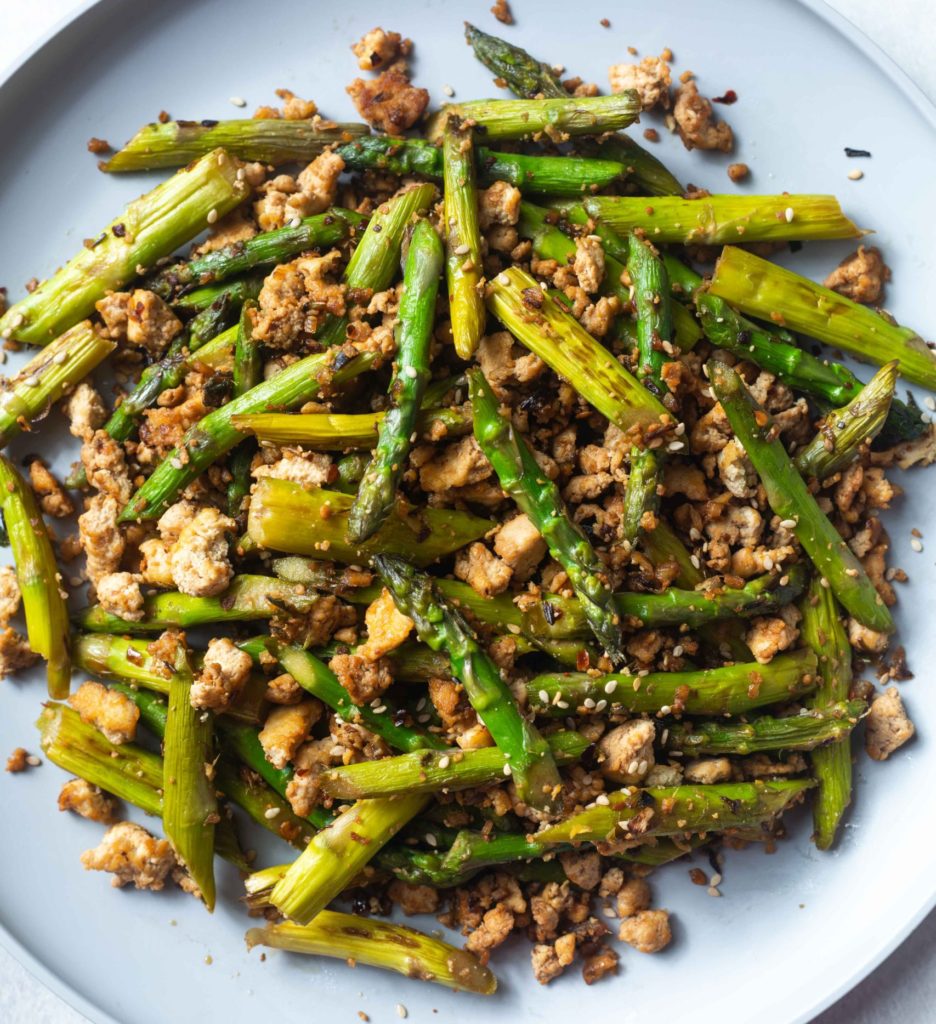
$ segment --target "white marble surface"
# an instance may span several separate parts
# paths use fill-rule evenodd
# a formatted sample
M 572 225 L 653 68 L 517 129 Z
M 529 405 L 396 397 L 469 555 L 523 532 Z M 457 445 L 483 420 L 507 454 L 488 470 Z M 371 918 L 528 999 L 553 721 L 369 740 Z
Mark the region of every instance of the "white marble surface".
M 815 1020 L 814 1024 L 924 1024 L 932 1020 L 936 999 L 936 914 L 930 916 L 902 947 L 851 993 Z M 932 17 L 932 0 L 829 0 L 831 5 L 857 25 L 900 65 L 933 100 L 936 101 L 936 25 Z M 4 1024 L 81 1024 L 85 1019 L 29 975 L 7 952 L 0 948 L 0 1021 Z M 21 0 L 0 0 L 0 71 L 18 60 L 19 56 L 80 4 L 74 0 L 42 0 L 38 3 L 26 3 Z M 518 13 L 532 0 L 514 0 Z

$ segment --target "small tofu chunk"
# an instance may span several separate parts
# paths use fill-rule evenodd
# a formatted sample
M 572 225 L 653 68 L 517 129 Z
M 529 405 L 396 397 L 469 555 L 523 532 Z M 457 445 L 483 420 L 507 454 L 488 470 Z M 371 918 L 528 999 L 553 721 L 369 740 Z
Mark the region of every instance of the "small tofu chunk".
M 169 841 L 158 839 L 141 827 L 130 822 L 124 821 L 111 827 L 97 847 L 81 854 L 81 862 L 86 869 L 113 873 L 112 885 L 118 888 L 131 883 L 138 889 L 161 890 L 177 863 Z
M 271 710 L 259 735 L 259 739 L 267 760 L 277 768 L 282 769 L 292 760 L 300 746 L 308 739 L 311 728 L 319 719 L 323 712 L 323 705 L 318 700 L 305 700 L 298 704 L 289 706 L 276 706 Z
M 485 547 L 482 542 L 474 542 L 456 556 L 454 571 L 456 576 L 467 583 L 479 594 L 484 597 L 492 597 L 504 591 L 510 583 L 512 571 L 508 565 Z
M 102 823 L 112 823 L 116 817 L 117 805 L 115 800 L 103 793 L 101 789 L 81 778 L 74 778 L 64 784 L 58 798 L 59 811 L 72 811 L 85 818 Z
M 513 518 L 503 525 L 494 538 L 494 551 L 512 570 L 514 580 L 521 583 L 526 582 L 533 574 L 547 551 L 547 544 L 530 520 L 524 513 Z
M 367 641 L 355 652 L 367 661 L 376 662 L 384 655 L 397 648 L 407 639 L 415 625 L 410 618 L 399 611 L 388 588 L 383 588 L 381 594 L 368 608 L 365 615 L 365 621 L 368 633 Z
M 193 708 L 220 711 L 228 708 L 240 693 L 249 678 L 253 662 L 251 656 L 239 648 L 229 638 L 215 638 L 210 641 L 204 657 L 202 669 L 191 688 L 190 699 Z
M 619 931 L 619 939 L 627 943 L 641 953 L 655 953 L 665 948 L 671 941 L 671 931 L 668 910 L 643 910 L 631 917 L 625 918 L 621 923 Z
M 626 785 L 638 784 L 655 764 L 653 745 L 655 735 L 655 727 L 652 721 L 644 719 L 636 719 L 624 723 L 605 734 L 598 743 L 599 770 L 606 777 Z
M 910 740 L 915 733 L 915 727 L 906 712 L 899 692 L 896 687 L 891 687 L 882 694 L 877 695 L 872 702 L 865 720 L 865 746 L 870 758 L 879 761 L 886 760 L 891 754 Z
M 139 708 L 124 694 L 111 690 L 99 683 L 90 681 L 85 683 L 69 697 L 68 701 L 84 722 L 91 725 L 100 731 L 108 741 L 117 745 L 134 741 L 137 725 L 140 715 Z

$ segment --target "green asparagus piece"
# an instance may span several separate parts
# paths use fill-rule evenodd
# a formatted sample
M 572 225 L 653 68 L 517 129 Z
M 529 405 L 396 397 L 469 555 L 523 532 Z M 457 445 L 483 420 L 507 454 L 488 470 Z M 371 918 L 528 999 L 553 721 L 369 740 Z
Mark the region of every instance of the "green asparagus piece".
M 75 667 L 84 672 L 100 678 L 126 680 L 151 691 L 168 695 L 170 678 L 174 670 L 172 666 L 149 653 L 150 640 L 103 633 L 85 633 L 77 636 L 73 643 L 72 657 Z
M 744 448 L 766 490 L 768 503 L 781 520 L 796 523 L 793 531 L 814 564 L 845 608 L 867 628 L 882 632 L 892 632 L 893 623 L 889 612 L 860 562 L 819 507 L 780 441 L 772 436 L 770 418 L 754 404 L 738 374 L 725 364 L 712 359 L 706 366 L 713 391 L 723 408 L 735 435 Z
M 260 233 L 249 239 L 229 244 L 221 248 L 166 267 L 147 279 L 147 287 L 165 299 L 170 299 L 182 288 L 219 282 L 258 267 L 279 263 L 308 250 L 331 247 L 349 238 L 366 223 L 366 217 L 351 210 L 334 207 L 323 213 L 305 218 L 296 224 Z M 192 302 L 191 293 L 182 301 Z
M 445 749 L 446 744 L 436 736 L 419 729 L 398 723 L 385 707 L 381 711 L 369 705 L 356 705 L 351 696 L 328 666 L 298 646 L 274 645 L 271 649 L 284 669 L 294 678 L 299 685 L 335 711 L 345 720 L 360 724 L 383 739 L 393 748 L 403 751 Z
M 397 356 L 389 389 L 392 405 L 380 425 L 378 443 L 370 466 L 364 476 L 349 513 L 347 536 L 351 543 L 360 544 L 372 537 L 390 515 L 397 497 L 397 489 L 407 462 L 425 388 L 430 377 L 429 350 L 433 328 L 438 285 L 443 265 L 442 245 L 432 225 L 426 220 L 421 220 L 414 229 L 406 258 L 403 289 L 396 328 Z
M 253 312 L 256 304 L 248 301 L 242 308 L 235 345 L 233 373 L 233 399 L 239 398 L 258 385 L 263 379 L 263 367 L 260 346 L 253 338 Z M 230 470 L 232 479 L 228 486 L 227 497 L 229 514 L 236 515 L 240 512 L 243 502 L 249 494 L 252 483 L 250 473 L 252 459 L 256 449 L 253 441 L 245 439 L 236 448 L 231 458 Z
M 643 540 L 643 546 L 654 564 L 658 567 L 667 562 L 675 562 L 679 571 L 675 581 L 679 586 L 688 589 L 697 587 L 705 578 L 697 560 L 693 562 L 693 557 L 681 540 L 665 520 L 659 520 L 655 529 L 645 534 Z
M 421 565 L 427 565 L 477 539 L 491 529 L 492 521 L 464 512 L 428 508 L 417 511 L 405 504 L 398 505 L 380 530 L 360 546 L 349 542 L 346 535 L 348 518 L 353 499 L 349 495 L 318 489 L 311 492 L 287 481 L 264 477 L 257 483 L 251 496 L 247 531 L 252 540 L 263 548 L 354 564 L 364 564 L 370 556 L 379 552 L 406 555 Z
M 567 98 L 568 94 L 551 67 L 537 60 L 524 50 L 486 33 L 467 22 L 465 26 L 466 39 L 471 46 L 475 55 L 495 76 L 504 80 L 515 94 L 523 98 L 533 99 L 537 97 Z
M 71 674 L 68 626 L 68 614 L 60 583 L 60 576 L 48 531 L 32 489 L 8 459 L 0 455 L 0 509 L 11 549 L 22 599 L 30 648 L 46 660 L 49 697 L 57 700 L 68 696 Z
M 646 514 L 654 514 L 659 505 L 658 490 L 662 466 L 659 453 L 654 450 L 635 447 L 631 451 L 629 472 L 625 491 L 620 530 L 620 539 L 634 546 L 640 536 L 646 532 L 644 528 Z
M 151 733 L 161 741 L 164 737 L 168 715 L 168 702 L 163 693 L 140 688 L 114 679 L 108 679 L 108 688 L 124 695 L 136 705 L 140 712 L 139 722 L 143 724 Z
M 745 313 L 768 321 L 775 320 L 790 328 L 879 365 L 898 359 L 901 377 L 932 390 L 936 388 L 936 356 L 913 330 L 891 322 L 877 312 L 797 274 L 733 246 L 726 246 L 716 265 L 715 272 L 708 289 Z
M 664 263 L 650 244 L 633 234 L 629 240 L 626 268 L 633 288 L 633 299 L 637 316 L 637 345 L 638 359 L 637 376 L 650 391 L 662 399 L 668 394 L 668 389 L 662 378 L 662 367 L 669 357 L 665 347 L 671 343 L 673 331 L 669 279 Z
M 322 776 L 324 789 L 330 796 L 340 799 L 356 799 L 412 793 L 447 792 L 494 784 L 504 780 L 504 766 L 510 763 L 496 746 L 472 750 L 441 749 L 437 751 L 421 750 L 375 761 L 343 766 L 329 770 Z M 557 764 L 567 764 L 578 760 L 592 743 L 579 733 L 569 731 L 552 734 L 547 740 Z
M 569 842 L 644 839 L 656 836 L 677 836 L 691 833 L 759 828 L 770 822 L 799 800 L 815 783 L 810 779 L 791 780 L 635 789 L 627 789 L 611 794 L 607 805 L 596 805 L 536 834 L 535 842 L 546 845 Z
M 501 485 L 530 520 L 546 541 L 550 552 L 567 573 L 594 634 L 615 663 L 624 662 L 625 656 L 621 634 L 621 624 L 603 566 L 585 535 L 569 516 L 556 485 L 541 471 L 530 447 L 516 432 L 510 420 L 499 412 L 497 400 L 480 370 L 469 373 L 469 386 L 473 412 L 475 437 L 482 450 L 494 467 Z
M 328 827 L 318 833 L 272 889 L 270 901 L 282 914 L 298 924 L 307 924 L 335 898 L 342 892 L 361 870 L 393 836 L 425 807 L 429 798 L 421 794 L 400 797 L 359 801 L 341 815 Z
M 862 233 L 843 213 L 836 197 L 819 195 L 791 195 L 759 196 L 732 194 L 710 196 L 690 200 L 672 196 L 659 196 L 650 206 L 643 197 L 606 196 L 585 198 L 583 204 L 588 214 L 621 233 L 642 229 L 653 242 L 695 245 L 712 245 L 745 242 L 851 238 L 860 237 Z
M 635 91 L 629 90 L 616 95 L 597 97 L 572 97 L 541 99 L 485 99 L 446 105 L 428 122 L 426 133 L 431 142 L 442 136 L 446 121 L 453 115 L 465 121 L 473 121 L 481 131 L 481 137 L 491 140 L 534 138 L 542 134 L 553 141 L 564 141 L 570 136 L 599 135 L 626 127 L 640 115 L 640 101 Z
M 310 924 L 303 926 L 285 922 L 250 929 L 245 937 L 249 948 L 259 945 L 301 953 L 331 957 L 397 972 L 411 978 L 434 982 L 450 988 L 486 995 L 494 994 L 497 986 L 496 977 L 473 954 L 408 927 L 323 909 Z
M 814 439 L 798 451 L 794 459 L 795 466 L 803 476 L 823 479 L 843 469 L 854 461 L 861 446 L 868 444 L 878 435 L 887 420 L 894 393 L 899 363 L 895 360 L 882 367 L 862 390 L 844 408 L 833 410 L 823 420 Z
M 713 755 L 717 754 L 748 755 L 764 751 L 791 750 L 809 750 L 819 753 L 830 743 L 837 744 L 847 738 L 866 709 L 865 702 L 858 700 L 839 702 L 804 713 L 789 715 L 784 717 L 758 716 L 746 722 L 731 722 L 716 720 L 695 723 L 681 722 L 669 726 L 664 746 L 668 750 L 692 754 Z
M 93 328 L 89 321 L 83 321 L 51 342 L 13 376 L 0 384 L 0 447 L 5 446 L 11 438 L 25 430 L 30 430 L 30 424 L 44 415 L 51 405 L 98 366 L 116 348 L 114 343 L 101 337 Z
M 437 593 L 430 577 L 418 572 L 401 559 L 381 554 L 374 557 L 374 564 L 400 610 L 414 621 L 419 638 L 434 650 L 448 652 L 453 672 L 463 685 L 469 700 L 496 743 L 510 763 L 510 771 L 522 800 L 537 808 L 547 806 L 558 792 L 559 776 L 547 742 L 521 714 L 509 688 L 501 678 L 496 666 L 480 647 L 474 633 L 457 610 Z
M 193 707 L 190 701 L 192 678 L 185 649 L 180 647 L 170 684 L 167 719 L 163 746 L 164 764 L 163 824 L 168 839 L 196 885 L 208 910 L 213 912 L 215 901 L 215 885 L 213 861 L 215 825 L 219 819 L 215 790 L 209 775 L 213 758 L 213 717 Z
M 637 185 L 639 189 L 652 196 L 681 196 L 685 191 L 684 187 L 657 158 L 624 133 L 619 132 L 600 141 L 593 147 L 598 156 L 620 162 L 624 165 L 628 179 Z
M 150 267 L 202 231 L 213 217 L 223 215 L 246 198 L 248 187 L 237 178 L 238 162 L 222 150 L 214 150 L 128 206 L 121 216 L 105 229 L 90 248 L 84 248 L 61 269 L 9 309 L 0 320 L 0 336 L 25 343 L 45 344 L 95 311 L 95 303 L 111 290 L 117 290 L 140 273 L 139 267 Z
M 478 200 L 475 177 L 472 128 L 451 116 L 446 123 L 442 140 L 444 195 L 444 224 L 446 275 L 454 346 L 459 357 L 466 360 L 471 358 L 484 332 L 486 313 L 483 294 L 481 240 L 478 218 Z
M 852 681 L 852 653 L 836 599 L 829 588 L 823 587 L 820 580 L 815 579 L 801 604 L 803 638 L 818 656 L 820 684 L 808 703 L 815 713 L 826 713 L 840 702 L 847 700 Z M 852 787 L 852 750 L 847 733 L 841 741 L 813 751 L 811 755 L 812 769 L 817 781 L 817 791 L 813 805 L 814 836 L 818 849 L 827 850 L 833 845 L 839 825 L 851 801 Z
M 337 367 L 334 353 L 325 351 L 299 360 L 237 398 L 215 409 L 186 431 L 180 444 L 169 453 L 133 497 L 121 514 L 120 522 L 159 518 L 176 499 L 180 492 L 209 466 L 233 448 L 244 436 L 232 424 L 233 416 L 262 412 L 272 407 L 289 409 L 302 404 L 318 392 L 324 382 L 334 386 L 351 379 L 370 367 L 373 361 L 368 354 L 357 356 Z
M 817 661 L 814 653 L 806 648 L 777 656 L 768 664 L 751 663 L 733 664 L 716 668 L 678 672 L 658 672 L 642 676 L 623 674 L 592 676 L 586 673 L 554 673 L 539 675 L 525 684 L 529 706 L 536 714 L 562 717 L 570 713 L 601 714 L 606 710 L 665 715 L 678 710 L 690 715 L 741 714 L 765 705 L 787 702 L 817 687 Z
M 568 381 L 595 408 L 624 431 L 637 427 L 647 433 L 659 430 L 672 421 L 663 405 L 634 379 L 614 357 L 549 296 L 544 294 L 534 279 L 518 267 L 510 267 L 497 276 L 489 285 L 488 301 L 490 310 L 521 343 L 541 358 L 557 373 Z
M 218 147 L 244 160 L 275 164 L 310 161 L 331 145 L 370 133 L 367 125 L 351 123 L 330 125 L 318 123 L 314 120 L 256 119 L 173 121 L 145 125 L 121 150 L 100 166 L 106 172 L 129 172 L 183 166 Z
M 171 291 L 161 297 L 171 298 L 171 306 L 174 312 L 183 319 L 193 318 L 209 309 L 220 297 L 227 296 L 231 301 L 239 306 L 249 299 L 258 297 L 265 277 L 261 272 L 223 281 L 209 283 L 184 292 L 184 294 L 172 296 Z M 146 279 L 147 286 L 156 284 L 156 279 L 151 277 Z M 172 270 L 172 265 L 165 270 Z M 168 291 L 163 286 L 160 290 Z

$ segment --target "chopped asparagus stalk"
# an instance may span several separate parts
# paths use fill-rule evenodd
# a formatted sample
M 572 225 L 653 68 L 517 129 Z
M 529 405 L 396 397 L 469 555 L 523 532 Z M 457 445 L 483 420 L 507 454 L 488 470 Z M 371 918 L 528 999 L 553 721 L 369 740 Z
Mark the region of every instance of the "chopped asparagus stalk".
M 845 407 L 831 411 L 823 420 L 814 439 L 798 451 L 794 459 L 795 466 L 803 476 L 823 479 L 843 469 L 854 461 L 863 445 L 869 444 L 879 433 L 887 420 L 893 398 L 898 371 L 898 362 L 894 360 L 882 367 L 857 395 Z
M 810 699 L 809 706 L 817 713 L 825 713 L 847 699 L 852 681 L 852 651 L 842 622 L 840 609 L 832 592 L 815 579 L 801 603 L 803 638 L 818 656 L 820 685 Z M 841 821 L 851 801 L 852 787 L 852 749 L 847 735 L 839 742 L 813 751 L 811 757 L 812 769 L 817 781 L 817 790 L 813 806 L 814 838 L 819 849 L 826 850 L 833 845 Z
M 862 233 L 842 212 L 835 196 L 786 194 L 771 196 L 736 195 L 710 195 L 690 200 L 674 196 L 659 196 L 649 205 L 643 197 L 606 196 L 585 198 L 583 204 L 587 213 L 620 233 L 641 229 L 654 244 L 673 243 L 695 245 L 712 245 L 745 242 L 850 238 L 861 237 Z
M 237 176 L 239 163 L 222 150 L 214 150 L 128 206 L 121 216 L 105 228 L 90 248 L 86 248 L 19 302 L 15 303 L 0 320 L 0 337 L 31 344 L 45 344 L 92 313 L 96 303 L 107 291 L 118 290 L 140 273 L 139 267 L 150 267 L 201 232 L 214 219 L 222 216 L 246 198 L 248 188 Z
M 666 715 L 677 710 L 692 715 L 708 716 L 721 714 L 738 715 L 765 705 L 787 702 L 815 689 L 818 683 L 816 655 L 806 648 L 777 656 L 767 664 L 747 663 L 687 671 L 650 673 L 645 676 L 622 674 L 592 676 L 586 673 L 554 673 L 539 675 L 525 684 L 529 706 L 536 714 L 561 717 L 571 714 L 602 714 L 605 710 Z
M 362 564 L 373 554 L 382 552 L 411 556 L 419 565 L 427 565 L 484 535 L 494 525 L 488 520 L 465 512 L 427 508 L 410 518 L 410 505 L 397 506 L 379 531 L 363 544 L 349 543 L 346 533 L 349 511 L 354 501 L 350 496 L 332 491 L 321 490 L 309 491 L 291 482 L 265 477 L 258 482 L 251 496 L 247 533 L 255 543 L 264 548 L 353 564 Z
M 514 93 L 522 98 L 533 99 L 539 97 L 568 98 L 568 94 L 550 66 L 537 60 L 524 50 L 485 32 L 466 22 L 465 27 L 466 39 L 471 46 L 476 57 L 497 77 L 503 79 Z
M 29 644 L 32 650 L 46 660 L 49 697 L 61 699 L 68 695 L 71 676 L 71 666 L 67 608 L 60 585 L 60 577 L 49 533 L 31 488 L 9 460 L 0 455 L 0 509 L 12 552 L 25 615 Z
M 621 622 L 603 566 L 582 530 L 573 522 L 561 498 L 558 487 L 541 470 L 530 447 L 515 431 L 511 421 L 499 412 L 497 400 L 480 370 L 475 370 L 468 374 L 476 440 L 496 471 L 501 485 L 528 517 L 547 543 L 550 553 L 567 573 L 592 631 L 615 663 L 624 662 L 625 656 L 621 634 Z
M 150 640 L 103 633 L 86 633 L 78 635 L 74 641 L 72 654 L 75 667 L 91 675 L 103 678 L 125 680 L 159 693 L 168 694 L 170 678 L 174 668 L 149 652 Z
M 374 557 L 374 564 L 400 610 L 414 621 L 419 638 L 433 649 L 448 651 L 454 675 L 462 682 L 469 700 L 496 743 L 510 763 L 510 771 L 522 800 L 537 808 L 547 807 L 558 793 L 559 777 L 549 746 L 541 735 L 522 715 L 509 688 L 501 678 L 496 666 L 480 647 L 476 637 L 459 612 L 437 593 L 430 577 L 418 572 L 401 559 L 381 554 Z
M 240 318 L 235 345 L 233 372 L 233 399 L 241 397 L 259 384 L 263 377 L 263 366 L 260 345 L 253 338 L 253 314 L 255 302 L 244 303 Z M 250 472 L 252 459 L 256 449 L 255 443 L 248 438 L 241 442 L 236 448 L 230 463 L 231 480 L 228 486 L 227 495 L 229 513 L 235 515 L 239 514 L 243 502 L 249 494 L 252 482 Z
M 787 327 L 881 366 L 897 358 L 901 377 L 932 390 L 936 389 L 936 356 L 915 332 L 890 321 L 880 314 L 812 281 L 733 246 L 726 246 L 716 265 L 715 273 L 707 288 L 748 315 L 770 321 L 776 318 Z
M 631 451 L 629 472 L 625 491 L 620 532 L 620 538 L 633 546 L 645 531 L 644 525 L 647 521 L 645 517 L 654 515 L 659 505 L 658 489 L 662 467 L 660 457 L 656 451 L 634 447 Z
M 332 957 L 396 972 L 411 978 L 434 982 L 453 989 L 488 995 L 495 993 L 497 985 L 496 977 L 473 954 L 408 927 L 323 909 L 309 925 L 301 926 L 287 922 L 249 929 L 246 936 L 248 949 L 258 945 L 287 950 L 291 952 Z
M 114 343 L 101 337 L 93 328 L 89 321 L 83 321 L 51 342 L 10 379 L 4 380 L 0 386 L 0 447 L 44 415 L 52 404 L 59 400 L 67 390 L 75 385 L 99 365 L 116 348 Z
M 351 123 L 339 124 L 320 123 L 315 120 L 258 119 L 172 121 L 145 125 L 123 148 L 100 166 L 107 172 L 126 172 L 185 166 L 193 160 L 219 147 L 244 160 L 275 164 L 310 161 L 329 146 L 369 133 L 368 125 Z
M 768 415 L 756 407 L 738 374 L 724 363 L 712 360 L 706 365 L 714 394 L 720 402 L 735 435 L 745 450 L 765 488 L 769 505 L 781 519 L 795 522 L 793 531 L 814 564 L 845 608 L 867 628 L 882 632 L 892 632 L 893 624 L 889 611 L 857 558 L 819 507 L 780 441 L 771 435 L 772 424 Z
M 628 179 L 637 185 L 639 189 L 652 196 L 680 196 L 686 191 L 684 187 L 658 159 L 626 134 L 619 132 L 604 139 L 596 144 L 595 151 L 600 157 L 618 161 L 624 165 Z
M 442 245 L 432 225 L 426 220 L 421 220 L 413 231 L 405 263 L 403 293 L 400 300 L 396 332 L 397 354 L 390 386 L 391 406 L 380 424 L 378 442 L 373 459 L 362 480 L 348 516 L 348 541 L 360 544 L 372 536 L 383 524 L 391 513 L 397 497 L 398 486 L 408 460 L 421 403 L 430 376 L 429 357 L 439 280 L 443 265 Z

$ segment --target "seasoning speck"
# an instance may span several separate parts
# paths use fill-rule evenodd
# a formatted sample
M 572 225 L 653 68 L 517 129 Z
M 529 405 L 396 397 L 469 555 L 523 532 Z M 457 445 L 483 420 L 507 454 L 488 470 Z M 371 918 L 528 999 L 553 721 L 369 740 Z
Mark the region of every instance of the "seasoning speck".
M 271 820 L 277 817 L 281 812 L 281 808 L 274 806 L 269 808 L 264 812 L 264 816 L 267 820 Z
M 396 1004 L 396 1011 L 398 1016 L 405 1019 L 408 1015 L 407 1008 L 402 1004 Z
M 237 96 L 231 96 L 228 101 L 234 106 L 242 108 L 246 106 L 246 101 L 243 97 Z
M 862 179 L 864 175 L 863 171 L 857 168 L 856 168 L 848 172 L 848 179 L 855 181 Z
M 916 538 L 912 538 L 910 544 L 912 550 L 918 553 L 923 552 L 923 545 L 921 541 Z
M 846 146 L 844 149 L 845 155 L 850 158 L 861 157 L 870 158 L 872 155 L 870 151 L 862 149 L 858 149 Z
M 449 97 L 454 96 L 455 92 L 451 85 L 446 84 L 442 86 L 442 90 L 445 95 Z
M 786 207 L 784 214 L 785 220 L 789 223 L 794 220 L 795 213 L 793 207 Z
M 217 222 L 218 218 L 218 213 L 216 209 L 213 209 L 208 212 L 206 219 L 209 224 L 213 224 Z

